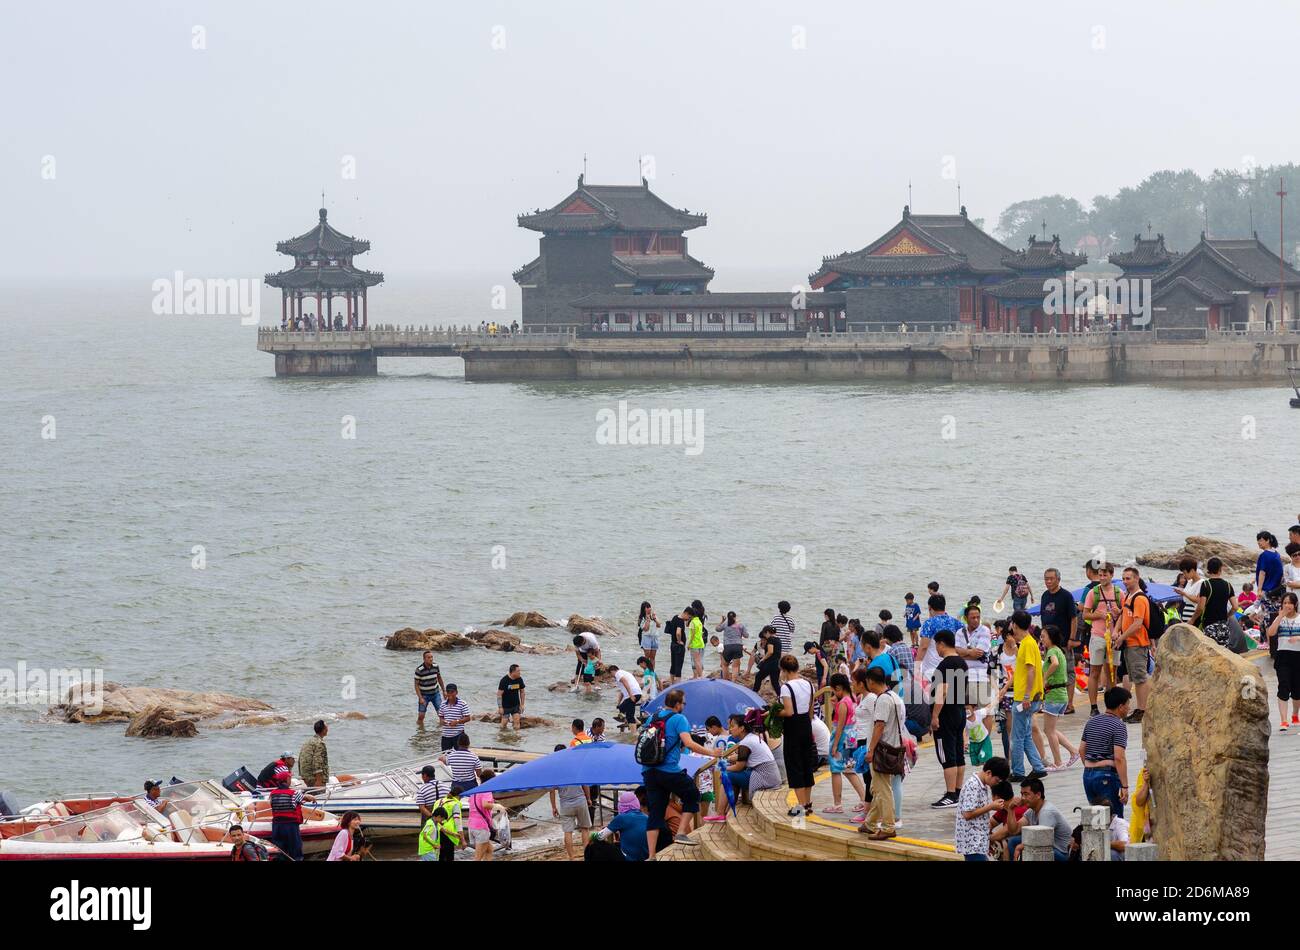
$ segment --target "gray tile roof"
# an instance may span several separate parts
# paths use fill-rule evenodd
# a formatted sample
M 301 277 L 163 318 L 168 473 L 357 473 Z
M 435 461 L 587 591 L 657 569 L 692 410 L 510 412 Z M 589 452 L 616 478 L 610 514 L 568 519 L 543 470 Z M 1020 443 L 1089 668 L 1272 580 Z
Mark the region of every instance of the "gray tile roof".
M 318 224 L 307 232 L 294 238 L 277 243 L 277 252 L 285 254 L 299 256 L 314 252 L 321 252 L 331 255 L 349 255 L 363 253 L 371 248 L 369 241 L 346 235 L 329 225 L 327 221 L 327 209 L 320 208 Z
M 1178 252 L 1172 252 L 1167 249 L 1163 233 L 1155 237 L 1145 239 L 1138 235 L 1134 235 L 1134 247 L 1132 251 L 1111 253 L 1108 257 L 1109 262 L 1122 268 L 1139 267 L 1150 267 L 1170 264 L 1180 256 Z
M 357 269 L 349 266 L 332 266 L 315 264 L 266 275 L 264 279 L 269 286 L 286 289 L 313 291 L 318 290 L 355 290 L 379 284 L 384 278 L 382 273 Z
M 1278 286 L 1282 264 L 1279 257 L 1260 242 L 1257 237 L 1246 239 L 1208 239 L 1202 236 L 1202 240 L 1193 248 L 1179 258 L 1155 278 L 1162 284 L 1194 268 L 1194 263 L 1204 257 L 1214 261 L 1255 290 Z M 1287 264 L 1284 269 L 1284 281 L 1289 286 L 1300 284 L 1300 273 Z
M 688 254 L 682 257 L 670 257 L 651 255 L 644 256 L 613 256 L 615 266 L 640 279 L 657 279 L 690 278 L 709 279 L 714 275 L 714 271 Z
M 621 186 L 605 185 L 587 185 L 580 175 L 576 190 L 551 208 L 521 215 L 517 219 L 519 226 L 542 232 L 558 231 L 565 232 L 610 229 L 629 231 L 684 231 L 707 224 L 707 215 L 675 209 L 652 192 L 644 177 L 640 185 Z M 579 199 L 594 209 L 591 213 L 561 213 L 563 208 Z
M 1051 270 L 1067 270 L 1081 266 L 1087 262 L 1087 256 L 1064 251 L 1061 247 L 1059 236 L 1055 235 L 1049 240 L 1038 240 L 1032 234 L 1027 248 L 1007 255 L 1002 258 L 1002 263 L 1015 270 L 1022 271 Z
M 1186 289 L 1194 295 L 1212 304 L 1219 305 L 1231 305 L 1235 299 L 1234 295 L 1206 278 L 1181 275 L 1164 284 L 1153 293 L 1153 302 L 1161 299 L 1176 289 L 1181 288 Z

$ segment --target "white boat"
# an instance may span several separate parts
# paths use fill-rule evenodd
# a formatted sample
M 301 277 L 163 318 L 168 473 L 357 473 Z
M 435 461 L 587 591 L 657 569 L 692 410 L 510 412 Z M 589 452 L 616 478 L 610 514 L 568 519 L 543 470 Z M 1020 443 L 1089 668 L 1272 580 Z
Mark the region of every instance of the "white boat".
M 190 811 L 175 807 L 165 816 L 154 808 L 137 800 L 128 800 L 73 816 L 36 815 L 17 819 L 16 825 L 37 826 L 14 836 L 0 838 L 0 861 L 37 860 L 195 860 L 230 861 L 233 845 L 228 836 L 229 821 L 212 823 L 202 820 L 196 822 Z M 272 845 L 267 845 L 273 857 L 280 852 Z
M 246 799 L 230 792 L 214 781 L 199 781 L 160 786 L 159 802 L 151 808 L 169 820 L 177 811 L 188 814 L 190 823 L 227 832 L 232 824 L 241 824 L 247 833 L 266 842 L 270 839 L 272 827 L 269 801 L 262 799 Z M 21 818 L 58 822 L 117 804 L 136 802 L 148 805 L 141 796 L 121 796 L 101 794 L 66 797 L 37 803 L 21 810 Z M 322 819 L 305 819 L 300 827 L 304 856 L 328 852 L 339 829 L 338 817 L 326 811 Z M 4 836 L 4 822 L 0 822 L 0 837 Z

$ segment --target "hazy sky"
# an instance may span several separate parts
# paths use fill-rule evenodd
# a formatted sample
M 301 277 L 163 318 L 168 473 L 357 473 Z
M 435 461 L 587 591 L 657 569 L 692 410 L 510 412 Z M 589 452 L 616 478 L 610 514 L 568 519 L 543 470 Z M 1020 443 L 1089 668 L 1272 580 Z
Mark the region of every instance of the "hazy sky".
M 446 268 L 510 272 L 535 256 L 537 236 L 514 225 L 517 213 L 560 201 L 574 185 L 586 152 L 592 183 L 635 183 L 639 156 L 653 156 L 653 188 L 675 206 L 709 212 L 709 225 L 692 233 L 691 252 L 715 268 L 783 266 L 805 275 L 827 254 L 863 245 L 896 222 L 911 178 L 918 212 L 956 211 L 954 169 L 971 214 L 990 222 L 1011 201 L 1058 192 L 1086 201 L 1166 167 L 1210 169 L 1300 159 L 1291 72 L 1300 11 L 1293 3 L 1018 3 L 502 2 L 119 2 L 7 4 L 0 29 L 3 135 L 0 139 L 0 277 L 131 275 L 249 276 L 284 266 L 273 245 L 312 226 L 324 187 L 332 223 L 374 242 L 365 264 L 389 273 Z

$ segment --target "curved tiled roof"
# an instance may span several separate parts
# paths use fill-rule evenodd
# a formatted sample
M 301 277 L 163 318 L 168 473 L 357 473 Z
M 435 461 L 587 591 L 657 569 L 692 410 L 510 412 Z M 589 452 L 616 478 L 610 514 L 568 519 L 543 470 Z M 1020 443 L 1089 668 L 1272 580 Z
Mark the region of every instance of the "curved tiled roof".
M 1048 294 L 1044 286 L 1046 278 L 1042 277 L 1018 277 L 989 287 L 984 291 L 990 295 L 1000 299 L 1029 299 L 1044 300 Z
M 1036 240 L 1036 236 L 1031 235 L 1029 245 L 1023 250 L 1011 253 L 1003 257 L 1002 261 L 1006 266 L 1019 271 L 1050 270 L 1068 270 L 1082 265 L 1087 262 L 1087 256 L 1068 252 L 1061 249 L 1059 236 L 1053 235 L 1051 240 Z
M 318 263 L 264 276 L 268 286 L 284 289 L 303 290 L 350 290 L 377 285 L 383 281 L 383 274 L 357 269 L 350 266 L 332 266 Z
M 641 279 L 710 278 L 715 274 L 713 270 L 688 254 L 683 257 L 642 256 L 615 256 L 613 259 L 615 266 Z
M 1170 264 L 1181 255 L 1177 252 L 1170 252 L 1165 245 L 1164 235 L 1160 233 L 1154 238 L 1143 239 L 1140 235 L 1134 235 L 1134 247 L 1132 251 L 1111 253 L 1108 257 L 1109 262 L 1122 268 L 1129 267 L 1150 267 Z
M 643 177 L 641 184 L 627 186 L 587 185 L 580 175 L 577 188 L 564 199 L 549 209 L 518 215 L 518 226 L 538 231 L 578 232 L 610 229 L 632 231 L 650 230 L 683 231 L 707 224 L 707 215 L 676 209 L 650 191 L 648 183 Z M 594 210 L 588 213 L 565 213 L 561 210 L 578 201 Z
M 307 232 L 294 238 L 277 243 L 277 251 L 284 254 L 300 256 L 316 252 L 321 252 L 328 255 L 348 255 L 364 253 L 371 247 L 369 241 L 345 235 L 327 223 L 327 210 L 323 207 L 319 211 L 319 223 Z
M 1216 305 L 1231 305 L 1234 300 L 1234 295 L 1220 287 L 1212 281 L 1202 277 L 1189 277 L 1181 275 L 1162 285 L 1153 295 L 1153 300 L 1158 300 L 1177 288 L 1182 288 L 1186 289 L 1199 298 Z
M 1214 261 L 1244 282 L 1256 288 L 1276 287 L 1284 267 L 1284 281 L 1289 286 L 1300 284 L 1300 273 L 1289 265 L 1284 265 L 1277 255 L 1267 248 L 1255 237 L 1248 239 L 1208 239 L 1203 236 L 1199 243 L 1176 261 L 1156 278 L 1162 283 L 1178 276 L 1196 259 L 1204 255 Z

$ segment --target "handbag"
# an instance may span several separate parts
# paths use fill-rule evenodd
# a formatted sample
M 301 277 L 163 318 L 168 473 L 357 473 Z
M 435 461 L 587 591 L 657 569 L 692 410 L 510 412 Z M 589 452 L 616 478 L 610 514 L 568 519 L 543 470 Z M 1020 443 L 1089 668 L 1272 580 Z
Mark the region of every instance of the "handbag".
M 895 746 L 887 743 L 882 739 L 878 741 L 872 755 L 872 767 L 878 772 L 885 775 L 903 775 L 905 771 L 901 721 L 898 722 L 899 744 Z M 894 711 L 896 720 L 898 717 L 896 705 Z

